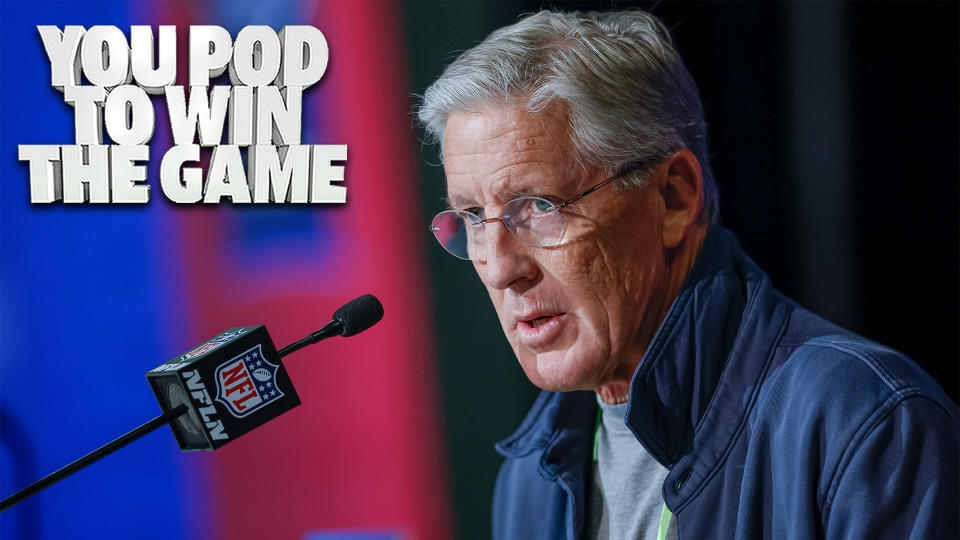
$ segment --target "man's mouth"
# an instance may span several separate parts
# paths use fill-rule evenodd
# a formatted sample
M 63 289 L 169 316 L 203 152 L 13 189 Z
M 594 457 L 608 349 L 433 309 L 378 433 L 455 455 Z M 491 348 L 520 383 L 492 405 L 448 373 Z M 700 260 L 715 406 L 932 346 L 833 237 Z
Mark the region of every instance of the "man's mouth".
M 536 313 L 532 313 L 525 316 L 518 317 L 517 322 L 518 327 L 527 330 L 538 330 L 544 326 L 556 321 L 559 318 L 563 316 L 563 312 L 550 312 L 545 314 L 540 315 Z
M 517 337 L 520 343 L 536 352 L 548 350 L 560 335 L 567 319 L 567 315 L 563 312 L 540 315 L 533 313 L 517 320 Z
M 543 316 L 533 319 L 527 322 L 534 328 L 538 328 L 544 324 L 548 321 L 554 316 L 549 315 L 547 316 Z

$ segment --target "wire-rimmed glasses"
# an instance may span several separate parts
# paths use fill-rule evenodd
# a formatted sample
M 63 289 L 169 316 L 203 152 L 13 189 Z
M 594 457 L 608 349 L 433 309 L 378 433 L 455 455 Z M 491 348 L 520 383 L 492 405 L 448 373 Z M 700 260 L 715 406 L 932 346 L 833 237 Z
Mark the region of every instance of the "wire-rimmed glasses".
M 463 210 L 448 210 L 438 213 L 431 222 L 430 229 L 442 247 L 455 257 L 466 260 L 472 260 L 483 254 L 485 249 L 485 225 L 490 222 L 499 221 L 521 242 L 536 247 L 549 247 L 557 245 L 562 241 L 565 229 L 564 217 L 560 209 L 594 192 L 635 168 L 631 167 L 560 203 L 555 203 L 539 196 L 522 196 L 505 203 L 501 217 L 483 218 L 479 215 Z

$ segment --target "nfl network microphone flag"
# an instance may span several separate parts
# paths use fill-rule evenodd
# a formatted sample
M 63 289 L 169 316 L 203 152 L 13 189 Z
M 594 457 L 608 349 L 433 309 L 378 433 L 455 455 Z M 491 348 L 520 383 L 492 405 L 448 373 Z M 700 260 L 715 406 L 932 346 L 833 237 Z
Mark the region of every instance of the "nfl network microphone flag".
M 214 450 L 302 403 L 264 325 L 230 328 L 188 352 L 148 372 L 146 376 L 164 413 L 184 403 L 189 410 L 169 424 L 182 451 Z

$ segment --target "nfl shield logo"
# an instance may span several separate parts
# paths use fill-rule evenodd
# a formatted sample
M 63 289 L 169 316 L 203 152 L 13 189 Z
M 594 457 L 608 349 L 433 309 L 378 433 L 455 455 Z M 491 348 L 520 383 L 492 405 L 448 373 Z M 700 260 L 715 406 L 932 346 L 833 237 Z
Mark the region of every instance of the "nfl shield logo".
M 225 405 L 231 414 L 237 417 L 244 417 L 285 396 L 276 383 L 276 374 L 279 366 L 268 362 L 262 353 L 260 343 L 254 347 L 217 367 L 215 374 L 217 385 L 217 400 Z

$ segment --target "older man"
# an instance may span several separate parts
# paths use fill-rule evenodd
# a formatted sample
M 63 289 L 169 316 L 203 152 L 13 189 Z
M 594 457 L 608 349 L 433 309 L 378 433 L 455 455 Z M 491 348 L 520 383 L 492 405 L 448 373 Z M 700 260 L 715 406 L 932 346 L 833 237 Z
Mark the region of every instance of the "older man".
M 485 41 L 461 55 L 426 92 L 419 118 L 442 144 L 450 210 L 438 213 L 431 226 L 442 246 L 454 256 L 472 261 L 491 298 L 504 331 L 527 377 L 544 390 L 517 432 L 497 446 L 506 458 L 497 480 L 493 527 L 496 538 L 905 538 L 957 537 L 959 412 L 934 381 L 903 355 L 831 325 L 783 297 L 717 222 L 717 193 L 708 161 L 702 108 L 696 87 L 660 21 L 638 10 L 597 14 L 541 12 L 491 34 Z

